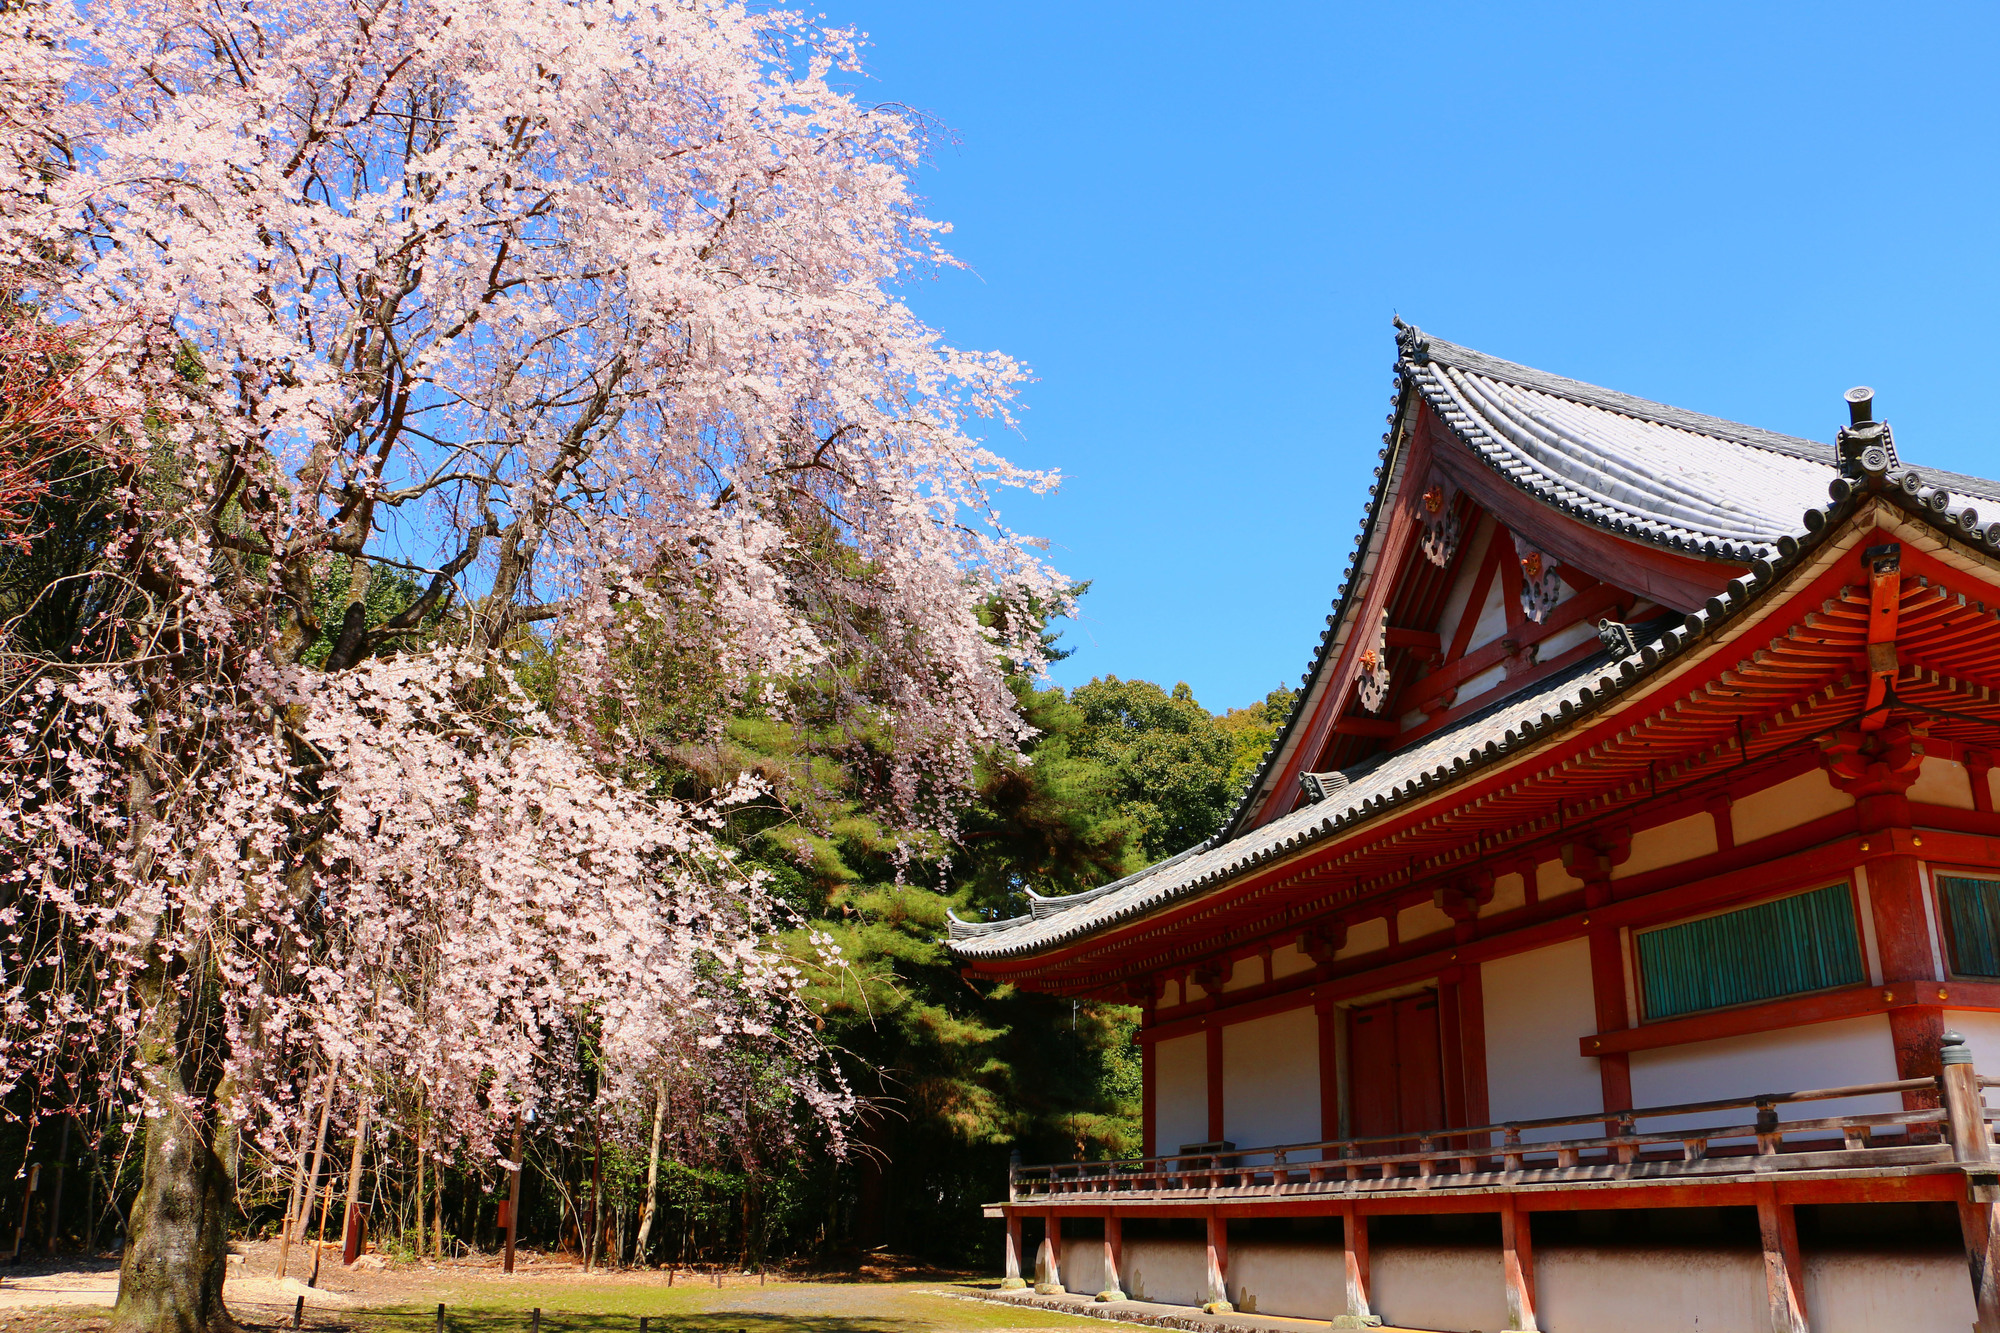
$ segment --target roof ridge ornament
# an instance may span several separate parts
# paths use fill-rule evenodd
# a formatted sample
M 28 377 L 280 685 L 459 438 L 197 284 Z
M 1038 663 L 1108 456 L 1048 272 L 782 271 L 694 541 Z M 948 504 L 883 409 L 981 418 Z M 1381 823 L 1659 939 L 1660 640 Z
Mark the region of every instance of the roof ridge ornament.
M 1327 799 L 1350 785 L 1350 779 L 1340 770 L 1316 773 L 1302 773 L 1299 778 L 1300 789 L 1309 804 L 1317 804 Z
M 1399 315 L 1392 315 L 1392 321 L 1397 331 L 1395 335 L 1401 355 L 1413 365 L 1428 365 L 1430 358 L 1430 343 L 1419 328 L 1403 321 Z
M 1606 650 L 1615 658 L 1621 659 L 1638 654 L 1640 649 L 1636 634 L 1629 624 L 1605 618 L 1598 622 L 1597 633 Z
M 1850 408 L 1850 424 L 1839 432 L 1836 444 L 1841 475 L 1853 481 L 1879 481 L 1900 464 L 1889 423 L 1876 421 L 1873 416 L 1874 389 L 1858 385 L 1842 395 Z

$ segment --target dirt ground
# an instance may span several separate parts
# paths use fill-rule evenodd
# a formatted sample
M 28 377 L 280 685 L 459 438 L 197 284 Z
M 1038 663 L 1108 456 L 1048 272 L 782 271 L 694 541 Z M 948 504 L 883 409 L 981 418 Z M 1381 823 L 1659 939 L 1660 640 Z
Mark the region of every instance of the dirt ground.
M 289 1329 L 301 1296 L 303 1325 L 311 1333 L 437 1333 L 437 1306 L 445 1306 L 445 1333 L 638 1333 L 642 1316 L 650 1333 L 1033 1333 L 1108 1333 L 1131 1326 L 1001 1306 L 966 1298 L 960 1283 L 991 1284 L 990 1276 L 933 1269 L 888 1257 L 873 1257 L 846 1270 L 784 1274 L 673 1270 L 584 1271 L 570 1259 L 522 1251 L 513 1275 L 502 1274 L 497 1256 L 397 1264 L 369 1255 L 354 1269 L 344 1269 L 330 1246 L 315 1286 L 307 1286 L 313 1251 L 293 1247 L 285 1279 L 276 1277 L 277 1245 L 253 1242 L 233 1257 L 224 1299 L 246 1330 Z M 49 1329 L 53 1333 L 106 1333 L 117 1284 L 116 1259 L 106 1256 L 90 1262 L 45 1262 L 0 1268 L 0 1332 Z

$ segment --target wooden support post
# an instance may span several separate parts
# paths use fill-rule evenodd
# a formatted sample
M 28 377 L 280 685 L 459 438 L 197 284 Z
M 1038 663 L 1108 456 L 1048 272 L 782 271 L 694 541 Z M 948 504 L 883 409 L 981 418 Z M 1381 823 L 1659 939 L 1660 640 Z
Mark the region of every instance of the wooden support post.
M 1208 1313 L 1228 1313 L 1234 1311 L 1227 1295 L 1227 1273 L 1228 1257 L 1226 1220 L 1217 1210 L 1210 1210 L 1207 1216 L 1206 1275 L 1206 1289 L 1203 1310 Z
M 1962 1201 L 1957 1205 L 1975 1305 L 1976 1320 L 1973 1333 L 2000 1333 L 2000 1225 L 1996 1225 L 1994 1203 Z
M 1810 1333 L 1803 1287 L 1804 1276 L 1793 1206 L 1778 1200 L 1775 1184 L 1762 1184 L 1756 1187 L 1757 1209 L 1766 1275 L 1770 1333 Z
M 1100 1302 L 1121 1300 L 1125 1295 L 1121 1276 L 1122 1258 L 1122 1221 L 1114 1211 L 1104 1217 L 1103 1255 L 1104 1279 L 1096 1298 Z
M 1005 1214 L 1005 1245 L 1002 1290 L 1020 1290 L 1026 1286 L 1021 1273 L 1022 1226 L 1019 1211 L 1009 1208 Z
M 1367 1219 L 1352 1202 L 1341 1205 L 1343 1232 L 1345 1313 L 1332 1319 L 1332 1327 L 1337 1329 L 1375 1327 L 1383 1322 L 1371 1310 L 1368 1228 Z
M 1531 1218 L 1532 1214 L 1518 1207 L 1516 1196 L 1507 1194 L 1502 1196 L 1501 1221 L 1504 1272 L 1510 1329 L 1534 1333 L 1537 1329 Z
M 519 1219 L 523 1152 L 523 1117 L 518 1109 L 514 1117 L 512 1145 L 512 1166 L 509 1170 L 509 1195 L 507 1213 L 507 1227 L 503 1259 L 503 1273 L 512 1274 L 515 1267 L 515 1253 Z
M 1940 1043 L 1940 1061 L 1949 1140 L 1956 1160 L 1969 1164 L 1990 1163 L 1996 1155 L 1971 1054 L 1960 1033 L 1945 1032 Z M 1996 1227 L 1994 1203 L 1967 1199 L 1957 1204 L 1976 1313 L 1975 1333 L 2000 1333 L 2000 1227 Z
M 1037 1254 L 1035 1291 L 1039 1294 L 1061 1294 L 1067 1289 L 1062 1285 L 1061 1268 L 1061 1228 L 1060 1215 L 1052 1211 L 1045 1214 L 1045 1232 Z

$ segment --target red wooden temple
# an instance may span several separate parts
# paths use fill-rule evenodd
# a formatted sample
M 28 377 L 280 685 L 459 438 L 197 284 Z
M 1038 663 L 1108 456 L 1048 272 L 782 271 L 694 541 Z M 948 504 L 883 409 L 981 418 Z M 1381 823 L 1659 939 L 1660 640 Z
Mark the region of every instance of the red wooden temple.
M 1563 379 L 1399 327 L 1395 400 L 1361 534 L 1296 707 L 1229 822 L 1206 842 L 1110 886 L 1031 902 L 1016 919 L 953 923 L 953 951 L 975 976 L 1143 1007 L 1144 1157 L 1018 1167 L 990 1212 L 1006 1218 L 1010 1286 L 1032 1241 L 1037 1290 L 1434 1329 L 2000 1330 L 1997 1154 L 1980 1071 L 2000 1075 L 2000 824 L 1992 772 L 2000 738 L 2000 484 L 1906 464 L 1862 389 L 1833 445 L 1779 435 Z

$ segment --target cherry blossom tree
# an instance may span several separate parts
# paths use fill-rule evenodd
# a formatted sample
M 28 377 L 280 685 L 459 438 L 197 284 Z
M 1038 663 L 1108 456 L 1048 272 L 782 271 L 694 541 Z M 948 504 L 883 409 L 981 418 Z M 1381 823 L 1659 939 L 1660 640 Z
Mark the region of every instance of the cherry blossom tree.
M 695 660 L 725 696 L 775 698 L 769 682 L 816 671 L 863 675 L 884 717 L 889 787 L 909 810 L 966 785 L 976 753 L 1022 736 L 1001 663 L 1038 664 L 1037 612 L 1064 605 L 1065 585 L 1000 517 L 998 491 L 1053 484 L 990 453 L 976 432 L 1007 420 L 1021 371 L 1005 357 L 953 349 L 896 298 L 896 282 L 952 262 L 909 190 L 922 127 L 843 89 L 859 70 L 851 34 L 714 0 L 247 0 L 109 0 L 73 11 L 59 2 L 0 10 L 0 280 L 73 330 L 115 428 L 91 437 L 109 476 L 107 538 L 70 577 L 89 589 L 62 649 L 4 639 L 8 748 L 0 766 L 0 1039 L 5 1079 L 122 1098 L 145 1121 L 144 1174 L 121 1273 L 119 1321 L 134 1329 L 218 1329 L 230 1186 L 249 1157 L 291 1160 L 316 1098 L 393 1083 L 417 1093 L 354 1108 L 383 1117 L 420 1103 L 432 1144 L 500 1153 L 512 1118 L 586 1096 L 629 1104 L 701 1052 L 755 1049 L 833 1136 L 851 1102 L 802 1020 L 799 969 L 768 943 L 778 909 L 711 835 L 715 815 L 645 785 L 650 660 Z M 370 583 L 393 576 L 412 591 L 392 615 L 371 614 Z M 346 591 L 331 616 L 315 596 L 330 572 Z M 587 1080 L 570 1054 L 586 1038 L 596 1062 Z

